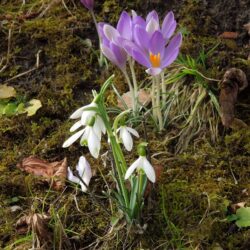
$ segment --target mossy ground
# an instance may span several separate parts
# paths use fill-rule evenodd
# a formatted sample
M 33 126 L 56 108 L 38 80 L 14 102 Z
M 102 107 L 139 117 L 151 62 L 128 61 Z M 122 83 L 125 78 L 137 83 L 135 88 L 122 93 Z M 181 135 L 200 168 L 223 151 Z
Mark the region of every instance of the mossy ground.
M 163 170 L 160 181 L 154 188 L 146 204 L 144 221 L 148 227 L 142 236 L 131 231 L 126 240 L 127 230 L 121 226 L 117 233 L 109 234 L 110 226 L 110 216 L 104 208 L 109 208 L 109 201 L 101 192 L 107 188 L 100 174 L 100 168 L 107 181 L 111 185 L 108 174 L 108 169 L 103 167 L 101 160 L 93 161 L 87 151 L 76 144 L 65 150 L 61 148 L 63 141 L 68 137 L 71 124 L 68 119 L 69 114 L 78 107 L 89 102 L 92 88 L 98 88 L 115 69 L 117 89 L 124 92 L 126 88 L 119 73 L 114 67 L 110 66 L 108 71 L 98 66 L 97 36 L 89 13 L 76 1 L 64 1 L 67 8 L 58 0 L 42 17 L 38 17 L 51 1 L 32 0 L 21 6 L 20 1 L 2 1 L 0 8 L 0 54 L 7 66 L 0 74 L 0 82 L 6 82 L 15 88 L 22 97 L 40 99 L 43 106 L 35 116 L 29 117 L 22 115 L 14 117 L 0 117 L 0 248 L 13 249 L 29 249 L 33 241 L 31 235 L 23 236 L 17 234 L 14 225 L 18 218 L 32 210 L 38 212 L 51 212 L 50 230 L 53 234 L 53 249 L 78 249 L 89 246 L 91 250 L 96 245 L 100 249 L 122 249 L 125 240 L 131 249 L 220 249 L 250 249 L 250 231 L 245 229 L 232 228 L 232 224 L 225 221 L 226 208 L 229 203 L 246 202 L 250 207 L 249 184 L 250 168 L 250 134 L 248 129 L 236 131 L 225 131 L 221 128 L 220 139 L 215 146 L 206 138 L 192 143 L 187 151 L 178 155 L 173 154 L 171 146 L 161 143 L 164 136 L 153 132 L 149 128 L 148 134 L 151 154 L 160 153 L 153 158 L 153 163 L 163 165 Z M 166 3 L 162 1 L 110 1 L 98 1 L 96 8 L 98 21 L 116 22 L 121 11 L 133 9 L 144 15 L 153 8 L 157 9 L 162 17 L 168 10 L 173 9 L 179 21 L 181 28 L 186 30 L 188 34 L 183 45 L 183 52 L 195 56 L 201 47 L 210 48 L 220 42 L 212 58 L 208 59 L 206 75 L 219 79 L 226 69 L 232 66 L 237 66 L 246 72 L 249 80 L 250 73 L 246 58 L 245 39 L 244 35 L 237 41 L 222 41 L 216 36 L 223 31 L 231 31 L 227 25 L 217 26 L 209 11 L 214 11 L 214 7 L 204 5 L 204 1 L 170 1 Z M 16 168 L 16 164 L 22 159 L 30 155 L 34 155 L 50 161 L 60 160 L 67 156 L 69 165 L 74 166 L 81 154 L 87 155 L 96 174 L 91 184 L 92 191 L 97 195 L 95 200 L 76 191 L 74 187 L 69 187 L 62 193 L 53 191 L 38 178 L 25 174 Z M 241 93 L 236 116 L 249 125 L 249 96 L 245 93 Z M 40 60 L 39 67 L 31 72 L 9 81 L 12 78 L 34 67 L 38 51 Z M 23 211 L 9 212 L 12 205 L 19 205 Z M 93 44 L 91 48 L 85 45 L 85 39 L 91 39 Z M 8 51 L 8 32 L 11 31 L 9 53 Z M 112 94 L 108 102 L 113 103 Z M 127 159 L 131 162 L 131 156 L 127 154 Z M 239 20 L 236 28 L 241 29 Z M 142 69 L 137 69 L 141 75 Z M 37 15 L 28 17 L 32 13 Z

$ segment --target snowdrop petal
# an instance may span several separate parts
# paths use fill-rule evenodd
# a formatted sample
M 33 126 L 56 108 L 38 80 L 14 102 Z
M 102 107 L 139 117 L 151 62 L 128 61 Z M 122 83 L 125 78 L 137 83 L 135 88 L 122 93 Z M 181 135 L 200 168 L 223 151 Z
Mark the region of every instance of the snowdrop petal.
M 70 129 L 70 132 L 73 132 L 82 126 L 81 120 L 80 120 L 75 123 L 73 125 Z
M 76 183 L 77 185 L 80 181 L 78 177 L 74 176 L 72 170 L 71 171 L 70 167 L 68 167 L 67 175 L 67 179 L 70 181 Z
M 85 184 L 81 182 L 80 181 L 81 190 L 86 193 L 88 189 L 87 188 Z
M 90 181 L 92 177 L 92 171 L 90 165 L 86 159 L 85 157 L 85 161 L 84 165 L 85 163 L 85 168 L 83 178 L 82 178 L 84 182 L 85 182 L 88 187 L 90 182 Z
M 130 133 L 136 137 L 139 138 L 139 136 L 138 132 L 134 129 L 130 127 L 126 127 L 126 128 L 129 132 Z
M 127 170 L 125 176 L 125 180 L 128 179 L 135 170 L 137 168 L 140 166 L 141 166 L 142 161 L 142 157 L 140 156 Z
M 97 124 L 103 134 L 107 133 L 106 132 L 106 128 L 102 119 L 98 114 L 96 118 L 95 124 Z
M 150 181 L 154 183 L 156 179 L 155 172 L 153 167 L 147 159 L 146 157 L 143 157 L 142 164 L 143 165 L 139 167 L 142 168 L 144 171 L 147 177 Z
M 84 156 L 81 156 L 79 159 L 78 163 L 77 164 L 76 169 L 78 172 L 79 176 L 80 176 L 82 177 L 84 173 L 85 167 L 86 163 L 85 165 L 86 160 Z
M 79 159 L 79 161 L 76 167 L 77 171 L 78 171 L 79 175 L 87 186 L 89 185 L 90 181 L 90 180 L 92 177 L 92 173 L 90 165 L 86 158 L 83 156 L 82 155 Z
M 82 107 L 76 110 L 70 117 L 70 119 L 76 119 L 80 118 L 83 112 L 83 110 L 85 107 L 86 106 Z
M 91 154 L 94 158 L 98 158 L 100 149 L 100 140 L 96 134 L 95 133 L 93 129 L 91 129 L 89 133 L 88 140 L 88 147 Z
M 133 147 L 133 141 L 132 137 L 128 131 L 126 127 L 121 127 L 120 134 L 120 136 L 125 147 L 127 151 L 131 151 Z
M 64 148 L 68 147 L 72 144 L 79 138 L 80 138 L 83 133 L 84 133 L 85 129 L 83 129 L 74 134 L 64 142 L 62 147 Z

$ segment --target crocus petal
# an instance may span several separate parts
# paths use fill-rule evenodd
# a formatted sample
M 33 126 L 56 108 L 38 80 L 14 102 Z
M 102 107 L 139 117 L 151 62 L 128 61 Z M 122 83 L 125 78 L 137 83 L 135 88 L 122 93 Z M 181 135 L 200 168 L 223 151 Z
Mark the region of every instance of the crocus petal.
M 181 33 L 179 33 L 173 37 L 167 47 L 167 52 L 169 52 L 178 48 L 179 48 L 182 42 L 182 37 Z
M 169 44 L 165 50 L 164 55 L 164 57 L 162 61 L 162 67 L 166 67 L 172 63 L 177 57 L 179 52 L 179 48 L 181 44 L 182 40 L 182 36 L 181 33 L 178 33 L 170 42 Z
M 135 10 L 131 10 L 132 17 L 133 19 L 138 16 Z
M 69 168 L 71 167 L 68 167 L 67 172 L 67 178 L 68 180 L 77 184 L 80 182 L 79 178 L 73 175 L 73 173 L 71 169 Z
M 139 46 L 134 43 L 130 41 L 127 40 L 123 42 L 123 46 L 127 53 L 132 57 L 139 63 L 146 67 L 150 67 L 151 65 L 149 58 L 146 52 L 142 50 Z
M 88 139 L 88 147 L 91 154 L 94 158 L 98 158 L 100 149 L 100 140 L 96 134 L 95 133 L 93 129 L 90 129 Z
M 84 133 L 85 129 L 85 128 L 81 130 L 74 134 L 64 142 L 62 147 L 64 148 L 68 147 L 72 144 L 79 138 L 80 138 L 83 133 Z
M 146 23 L 148 24 L 152 18 L 158 23 L 158 27 L 159 25 L 159 18 L 157 12 L 154 10 L 152 11 L 147 15 L 146 19 Z
M 176 26 L 176 22 L 174 18 L 174 15 L 172 11 L 170 11 L 165 17 L 163 22 L 162 25 L 162 33 L 165 39 L 169 39 L 173 34 L 173 33 L 175 30 Z
M 106 37 L 112 42 L 117 43 L 118 39 L 120 36 L 119 32 L 112 26 L 108 24 L 105 24 L 103 27 L 103 31 Z M 118 43 L 117 45 L 119 45 Z
M 127 170 L 125 176 L 125 180 L 128 179 L 135 170 L 137 168 L 140 166 L 141 166 L 142 161 L 142 157 L 140 156 Z
M 119 68 L 125 68 L 127 59 L 127 55 L 125 51 L 124 50 L 113 43 L 110 43 L 110 48 L 113 52 L 116 58 L 117 63 L 118 61 Z
M 75 123 L 74 124 L 70 129 L 70 132 L 73 132 L 82 126 L 81 120 L 80 120 Z
M 154 183 L 156 179 L 156 177 L 154 169 L 150 163 L 145 156 L 144 158 L 143 156 L 142 164 L 143 165 L 139 167 L 142 168 L 144 171 L 147 177 L 150 181 Z
M 166 55 L 162 63 L 162 67 L 164 68 L 168 66 L 175 61 L 179 53 L 179 49 L 175 49 L 177 50 L 174 50 L 167 54 Z
M 132 39 L 132 31 L 131 33 L 132 21 L 130 15 L 125 11 L 123 11 L 118 22 L 117 26 L 117 30 L 123 38 L 130 40 Z
M 137 44 L 144 49 L 148 49 L 149 45 L 150 38 L 148 33 L 146 32 L 144 28 L 138 25 L 136 25 L 134 29 L 134 39 Z
M 127 130 L 125 126 L 123 126 L 122 128 L 121 126 L 120 135 L 120 136 L 122 140 L 123 144 L 127 151 L 131 151 L 133 147 L 133 140 L 131 135 L 130 134 Z
M 94 7 L 94 0 L 81 0 L 81 3 L 88 9 L 92 11 Z
M 149 75 L 155 76 L 161 73 L 162 71 L 162 69 L 160 68 L 151 68 L 153 67 L 149 68 L 146 70 L 146 73 L 151 74 Z
M 83 112 L 83 110 L 85 107 L 86 106 L 82 107 L 76 110 L 70 117 L 70 119 L 76 119 L 80 118 Z
M 123 71 L 125 70 L 125 66 L 124 62 L 123 64 L 119 64 L 121 63 L 117 60 L 117 58 L 112 50 L 106 46 L 105 47 L 102 43 L 101 48 L 102 52 L 112 63 L 118 67 Z
M 159 52 L 161 56 L 162 55 L 162 51 L 163 53 L 165 47 L 165 43 L 166 43 L 164 38 L 163 37 L 162 33 L 160 31 L 156 31 L 152 36 L 149 43 L 149 48 L 151 53 L 155 55 L 157 55 Z
M 126 128 L 129 132 L 130 133 L 136 137 L 139 138 L 139 136 L 138 132 L 134 129 L 130 127 L 126 127 Z
M 148 23 L 147 23 L 146 27 L 146 31 L 151 34 L 158 30 L 159 30 L 159 22 L 158 22 L 153 18 L 152 17 Z

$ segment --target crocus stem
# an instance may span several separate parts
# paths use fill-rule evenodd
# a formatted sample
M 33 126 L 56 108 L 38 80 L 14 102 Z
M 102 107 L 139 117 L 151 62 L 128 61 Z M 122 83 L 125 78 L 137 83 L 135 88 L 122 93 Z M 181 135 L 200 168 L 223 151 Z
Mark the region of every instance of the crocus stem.
M 161 109 L 161 102 L 160 97 L 161 97 L 160 93 L 161 95 L 160 77 L 158 74 L 156 77 L 155 75 L 156 89 L 156 108 L 157 116 L 159 127 L 159 131 L 162 131 L 163 129 L 163 119 Z
M 132 85 L 129 77 L 127 71 L 123 71 L 124 75 L 129 86 L 129 90 L 131 94 L 132 106 L 133 112 L 137 111 L 136 110 L 135 103 L 135 94 L 134 89 Z
M 101 67 L 102 65 L 102 64 L 104 61 L 104 56 L 101 50 L 101 39 L 99 34 L 97 21 L 93 10 L 91 11 L 90 12 L 95 25 L 97 32 L 99 40 L 99 46 L 100 52 L 99 63 Z
M 132 77 L 134 90 L 135 102 L 135 108 L 137 111 L 138 99 L 138 86 L 135 72 L 134 67 L 134 62 L 132 58 L 130 56 L 129 58 L 129 65 Z
M 154 119 L 157 121 L 156 105 L 155 96 L 155 92 L 156 86 L 155 79 L 153 76 L 152 81 L 152 87 L 151 92 L 152 106 L 152 110 Z
M 167 92 L 166 87 L 165 80 L 164 71 L 162 71 L 161 76 L 162 93 L 162 107 L 165 108 L 167 96 L 166 93 L 167 95 L 166 90 Z

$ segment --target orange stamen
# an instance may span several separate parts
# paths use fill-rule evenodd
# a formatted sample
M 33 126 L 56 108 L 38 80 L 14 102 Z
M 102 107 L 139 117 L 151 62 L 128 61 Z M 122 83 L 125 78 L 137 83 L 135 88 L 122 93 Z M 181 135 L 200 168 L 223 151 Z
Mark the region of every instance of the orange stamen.
M 160 67 L 160 63 L 161 59 L 160 57 L 160 53 L 159 53 L 156 55 L 155 55 L 150 52 L 150 56 L 149 54 L 151 64 L 153 65 L 151 66 L 156 68 Z

